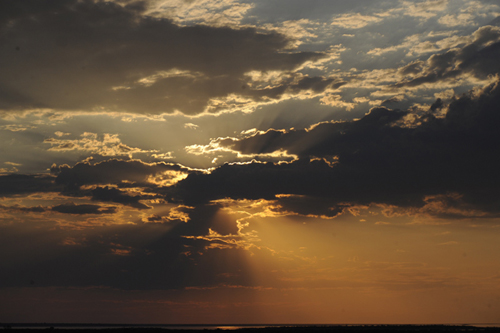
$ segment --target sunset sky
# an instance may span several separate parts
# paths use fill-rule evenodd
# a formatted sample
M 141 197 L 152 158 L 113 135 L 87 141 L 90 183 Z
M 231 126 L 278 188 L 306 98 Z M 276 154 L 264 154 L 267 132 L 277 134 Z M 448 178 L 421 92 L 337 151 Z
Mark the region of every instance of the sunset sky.
M 500 3 L 496 0 L 107 0 L 0 0 L 0 322 L 275 324 L 378 323 L 500 323 Z

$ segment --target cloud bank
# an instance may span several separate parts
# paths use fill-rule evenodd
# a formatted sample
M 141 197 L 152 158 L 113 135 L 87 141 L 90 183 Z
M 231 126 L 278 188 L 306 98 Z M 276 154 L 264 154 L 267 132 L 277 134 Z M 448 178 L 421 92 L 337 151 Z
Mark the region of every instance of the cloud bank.
M 291 71 L 308 61 L 318 60 L 326 55 L 316 52 L 284 52 L 289 40 L 283 35 L 274 32 L 262 33 L 253 28 L 232 29 L 227 27 L 193 26 L 178 26 L 169 20 L 144 15 L 147 8 L 146 2 L 140 1 L 123 6 L 113 2 L 96 0 L 42 1 L 23 1 L 5 0 L 0 5 L 1 16 L 0 21 L 0 54 L 3 60 L 0 69 L 3 74 L 0 80 L 0 109 L 8 111 L 30 109 L 116 111 L 152 114 L 180 112 L 191 115 L 219 110 L 206 110 L 211 100 L 219 100 L 240 94 L 245 83 L 244 74 L 253 70 L 264 71 Z
M 496 82 L 486 88 L 456 98 L 447 106 L 440 99 L 425 113 L 418 115 L 408 111 L 375 108 L 358 121 L 319 124 L 309 129 L 281 131 L 271 130 L 244 138 L 229 138 L 221 140 L 219 144 L 229 149 L 246 154 L 266 154 L 281 150 L 299 157 L 298 161 L 280 164 L 266 163 L 255 163 L 243 165 L 225 165 L 208 174 L 193 174 L 173 187 L 177 196 L 190 205 L 223 198 L 242 199 L 273 199 L 280 194 L 300 195 L 328 200 L 328 206 L 383 204 L 404 207 L 423 207 L 430 196 L 459 194 L 454 200 L 479 210 L 494 213 L 498 212 L 499 197 L 497 191 L 500 179 L 496 171 L 500 166 L 497 158 L 500 139 L 497 125 L 500 121 L 500 115 L 497 111 L 500 100 L 500 85 Z M 446 116 L 442 117 L 436 114 L 437 109 L 447 108 Z

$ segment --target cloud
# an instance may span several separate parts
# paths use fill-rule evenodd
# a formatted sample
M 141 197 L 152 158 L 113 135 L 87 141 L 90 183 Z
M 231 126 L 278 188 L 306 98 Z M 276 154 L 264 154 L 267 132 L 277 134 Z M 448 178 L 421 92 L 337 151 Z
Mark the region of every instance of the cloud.
M 12 212 L 29 213 L 35 213 L 37 214 L 45 212 L 48 208 L 40 206 L 27 207 L 16 205 L 7 206 L 3 205 L 0 205 L 0 209 L 4 211 Z
M 80 139 L 63 139 L 49 138 L 44 140 L 44 143 L 49 143 L 52 147 L 47 150 L 60 152 L 73 151 L 81 151 L 94 154 L 98 154 L 102 156 L 129 156 L 131 159 L 134 154 L 141 153 L 156 153 L 156 150 L 145 150 L 135 147 L 131 147 L 121 142 L 118 134 L 114 134 L 104 133 L 101 139 L 96 133 L 85 132 L 80 137 Z M 54 133 L 60 137 L 66 134 L 65 133 L 59 132 Z
M 194 0 L 186 1 L 182 0 L 160 1 L 151 0 L 147 3 L 149 8 L 147 11 L 148 14 L 153 16 L 170 18 L 181 25 L 185 25 L 202 24 L 214 26 L 233 26 L 238 24 L 243 18 L 247 11 L 255 6 L 249 3 L 240 3 L 234 0 L 210 1 L 212 0 Z
M 413 2 L 402 1 L 402 5 L 404 6 L 405 10 L 405 14 L 409 16 L 418 17 L 425 20 L 438 15 L 438 12 L 444 11 L 448 5 L 449 0 L 425 0 L 423 1 Z
M 9 125 L 4 125 L 0 126 L 1 129 L 13 132 L 18 132 L 27 131 L 25 130 L 36 128 L 35 126 L 24 125 L 16 124 L 7 124 Z
M 210 141 L 210 143 L 206 145 L 193 145 L 185 147 L 186 152 L 193 155 L 214 157 L 211 163 L 216 163 L 219 158 L 226 158 L 230 157 L 237 160 L 237 163 L 246 163 L 254 161 L 288 162 L 297 159 L 297 156 L 288 154 L 287 152 L 281 149 L 272 152 L 264 153 L 254 153 L 246 154 L 228 147 L 225 143 L 227 140 L 231 140 L 231 138 L 217 138 Z M 244 132 L 243 135 L 257 132 L 256 128 Z
M 104 202 L 111 202 L 118 203 L 139 209 L 150 209 L 150 207 L 139 201 L 145 198 L 139 195 L 133 196 L 126 195 L 126 192 L 115 188 L 111 188 L 106 186 L 107 187 L 97 187 L 91 191 L 92 196 L 92 200 Z
M 427 84 L 440 83 L 448 81 L 453 81 L 465 75 L 469 75 L 478 79 L 485 79 L 500 72 L 500 66 L 497 60 L 500 55 L 500 28 L 491 26 L 484 26 L 475 31 L 472 35 L 472 40 L 464 46 L 460 48 L 454 48 L 442 53 L 433 55 L 424 62 L 416 62 L 411 66 L 419 66 L 422 68 L 409 79 L 402 80 L 393 86 L 397 87 L 416 87 Z
M 125 184 L 123 183 L 150 186 L 156 186 L 161 177 L 163 181 L 176 178 L 181 174 L 186 174 L 193 171 L 191 169 L 177 165 L 162 162 L 154 163 L 146 163 L 136 160 L 126 161 L 114 159 L 92 164 L 86 162 L 78 163 L 73 167 L 66 165 L 52 167 L 52 172 L 57 174 L 56 183 L 64 186 L 68 189 L 75 189 L 83 185 L 102 184 Z
M 341 203 L 334 203 L 328 198 L 323 198 L 315 196 L 293 195 L 278 195 L 275 204 L 275 206 L 271 209 L 282 214 L 288 214 L 327 219 L 335 218 L 348 210 L 353 205 Z
M 287 164 L 257 163 L 242 165 L 224 165 L 207 174 L 192 174 L 168 190 L 169 194 L 190 205 L 194 205 L 224 198 L 275 200 L 279 194 L 294 195 L 290 197 L 299 202 L 302 196 L 328 202 L 325 207 L 346 207 L 353 205 L 385 204 L 410 208 L 429 207 L 429 197 L 457 193 L 469 211 L 497 212 L 500 199 L 496 190 L 500 181 L 497 171 L 499 167 L 497 143 L 500 139 L 497 126 L 500 122 L 498 107 L 500 100 L 500 86 L 498 82 L 479 91 L 475 91 L 455 99 L 448 105 L 445 117 L 433 115 L 434 110 L 441 109 L 444 105 L 437 105 L 420 115 L 413 114 L 408 111 L 390 110 L 382 107 L 373 109 L 358 121 L 335 123 L 322 123 L 305 130 L 270 131 L 239 139 L 230 137 L 219 143 L 243 154 L 264 154 L 281 149 L 298 156 L 299 160 Z M 308 199 L 312 215 L 314 199 Z M 301 208 L 302 214 L 306 214 L 307 208 Z M 442 207 L 454 208 L 449 204 Z M 444 209 L 438 214 L 446 214 Z M 462 214 L 455 209 L 454 213 Z
M 402 43 L 398 45 L 394 45 L 383 48 L 375 48 L 369 51 L 368 54 L 378 56 L 391 52 L 395 52 L 401 50 L 407 50 L 408 52 L 406 56 L 410 57 L 427 53 L 438 52 L 462 45 L 471 42 L 472 38 L 469 36 L 462 36 L 456 35 L 457 31 L 450 31 L 438 32 L 432 31 L 426 34 L 416 34 L 405 37 Z
M 490 22 L 490 25 L 495 26 L 500 26 L 500 16 L 497 16 L 495 19 Z
M 99 205 L 87 204 L 76 204 L 72 202 L 63 204 L 60 205 L 52 206 L 50 210 L 66 214 L 75 214 L 79 215 L 90 214 L 112 214 L 116 212 L 116 207 L 104 207 Z
M 190 172 L 200 172 L 179 165 L 162 162 L 154 163 L 147 163 L 137 160 L 126 161 L 113 159 L 93 164 L 86 162 L 78 163 L 73 167 L 66 165 L 59 166 L 53 165 L 51 169 L 52 173 L 56 174 L 55 183 L 62 186 L 61 191 L 64 195 L 80 197 L 84 196 L 96 201 L 118 203 L 138 209 L 150 209 L 151 207 L 141 202 L 142 200 L 163 199 L 158 192 L 158 188 L 171 186 L 186 177 Z
M 460 13 L 462 14 L 454 15 L 446 15 L 441 17 L 438 21 L 440 23 L 444 25 L 449 27 L 462 26 L 468 26 L 475 25 L 472 19 L 475 17 L 472 14 L 468 13 Z
M 286 36 L 291 39 L 295 40 L 295 42 L 291 42 L 289 47 L 293 48 L 297 47 L 302 44 L 302 40 L 319 37 L 313 32 L 319 27 L 317 26 L 321 24 L 307 19 L 301 19 L 297 20 L 289 20 L 280 22 L 279 26 L 275 26 L 271 24 L 266 24 L 265 28 L 270 31 L 276 31 Z
M 464 6 L 460 6 L 458 11 L 454 13 L 445 15 L 441 17 L 438 21 L 441 24 L 449 27 L 462 26 L 473 26 L 478 24 L 474 21 L 479 17 L 493 17 L 498 16 L 500 8 L 497 4 L 488 4 L 483 2 L 477 1 L 469 1 L 464 4 Z
M 195 124 L 191 123 L 185 123 L 184 126 L 184 128 L 195 130 L 199 128 L 199 126 Z
M 204 112 L 212 99 L 222 99 L 230 95 L 240 93 L 244 74 L 252 70 L 267 71 L 272 70 L 291 71 L 308 61 L 318 60 L 326 55 L 318 52 L 283 52 L 290 41 L 283 35 L 274 32 L 260 33 L 254 28 L 231 29 L 227 27 L 193 26 L 179 26 L 168 20 L 145 15 L 147 9 L 146 3 L 139 1 L 123 6 L 107 1 L 43 1 L 27 0 L 21 4 L 14 0 L 5 0 L 0 5 L 2 15 L 0 19 L 0 50 L 3 59 L 0 68 L 3 74 L 0 80 L 0 109 L 9 111 L 36 108 L 42 108 L 58 110 L 82 110 L 132 112 L 149 114 L 181 112 L 192 115 Z
M 114 214 L 116 211 L 116 207 L 104 206 L 89 204 L 76 204 L 72 202 L 68 202 L 61 204 L 48 207 L 38 206 L 27 207 L 18 205 L 17 204 L 9 206 L 0 205 L 0 209 L 8 211 L 15 213 L 34 213 L 39 214 L 44 212 L 51 211 L 66 214 L 84 215 L 89 214 Z
M 245 72 L 245 80 L 241 82 L 241 91 L 237 94 L 231 94 L 222 98 L 215 98 L 210 101 L 205 110 L 206 111 L 214 114 L 231 111 L 240 111 L 246 113 L 253 112 L 258 106 L 269 104 L 273 104 L 290 99 L 311 99 L 322 95 L 330 90 L 335 90 L 346 84 L 346 81 L 336 78 L 329 78 L 321 76 L 316 76 L 312 77 L 295 72 L 277 71 L 269 72 L 255 71 Z M 314 63 L 321 67 L 321 60 Z M 335 58 L 338 56 L 330 54 L 331 57 Z M 331 59 L 325 56 L 324 60 Z M 307 64 L 307 66 L 313 66 L 313 64 Z
M 198 236 L 205 235 L 214 223 L 214 218 L 219 209 L 218 205 L 207 205 L 191 209 L 181 206 L 171 216 L 172 220 L 168 223 L 147 223 L 112 225 L 93 225 L 94 232 L 83 232 L 76 228 L 54 228 L 54 222 L 41 223 L 40 216 L 23 215 L 25 221 L 36 221 L 37 230 L 26 230 L 24 223 L 0 224 L 0 260 L 4 269 L 0 270 L 1 287 L 24 287 L 33 279 L 38 287 L 56 286 L 76 288 L 83 287 L 115 288 L 123 290 L 162 290 L 183 289 L 189 285 L 208 286 L 224 281 L 240 285 L 250 285 L 250 269 L 242 259 L 240 251 L 235 251 L 224 265 L 218 265 L 221 257 L 211 251 L 201 254 L 207 244 L 203 241 L 195 241 L 181 236 L 187 235 Z M 187 223 L 181 220 L 175 221 L 173 216 L 182 211 L 189 211 L 191 220 Z M 66 208 L 73 212 L 77 209 L 70 204 Z M 226 274 L 231 277 L 220 278 L 221 274 Z M 70 216 L 72 222 L 78 217 Z
M 154 214 L 147 216 L 142 219 L 142 222 L 147 223 L 170 223 L 175 221 L 179 221 L 187 223 L 191 220 L 189 213 L 195 208 L 182 205 L 180 205 L 173 208 L 169 211 L 168 215 L 162 215 Z
M 55 177 L 48 175 L 32 175 L 13 174 L 9 175 L 0 175 L 0 196 L 9 196 L 13 195 L 34 193 L 43 192 L 58 192 L 63 188 L 59 185 L 55 184 Z
M 148 201 L 154 198 L 194 206 L 225 198 L 275 201 L 278 211 L 288 211 L 302 215 L 333 217 L 352 206 L 378 204 L 417 208 L 427 206 L 429 214 L 452 214 L 453 205 L 445 204 L 442 212 L 430 206 L 426 198 L 454 193 L 461 195 L 460 200 L 470 213 L 463 211 L 455 214 L 479 216 L 481 211 L 495 212 L 495 197 L 491 189 L 497 178 L 489 168 L 497 165 L 489 158 L 497 152 L 491 143 L 499 138 L 493 125 L 499 122 L 494 111 L 500 96 L 498 85 L 494 84 L 482 90 L 475 90 L 468 95 L 452 98 L 453 91 L 449 91 L 426 109 L 418 113 L 377 107 L 357 121 L 319 123 L 306 129 L 247 131 L 238 138 L 227 137 L 214 140 L 207 146 L 200 146 L 200 153 L 217 155 L 224 152 L 241 156 L 241 163 L 227 164 L 209 171 L 195 170 L 172 163 L 146 163 L 136 160 L 110 160 L 92 164 L 88 162 L 78 163 L 74 166 L 53 166 L 52 170 L 56 176 L 12 175 L 0 177 L 3 196 L 40 192 L 59 192 L 73 196 L 85 196 L 97 201 L 118 203 L 138 209 L 149 209 Z M 296 84 L 322 90 L 325 84 L 321 79 L 301 81 Z M 418 73 L 420 67 L 427 64 L 417 62 L 403 70 L 407 74 Z M 477 170 L 481 173 L 469 182 L 471 170 Z M 276 163 L 251 162 L 250 156 L 254 160 L 271 161 Z M 155 214 L 163 220 L 162 214 L 155 211 L 150 214 Z M 55 210 L 75 208 L 63 206 Z
M 334 18 L 331 24 L 337 26 L 348 29 L 359 29 L 367 26 L 368 25 L 381 22 L 384 19 L 378 16 L 368 15 L 363 15 L 359 13 L 354 13 L 352 14 L 344 14 Z

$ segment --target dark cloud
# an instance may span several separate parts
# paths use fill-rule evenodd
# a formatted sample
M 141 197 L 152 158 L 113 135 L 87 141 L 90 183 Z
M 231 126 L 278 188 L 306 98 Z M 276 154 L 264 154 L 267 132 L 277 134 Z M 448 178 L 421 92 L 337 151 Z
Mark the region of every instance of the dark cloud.
M 40 206 L 28 207 L 24 207 L 17 205 L 8 206 L 0 205 L 0 209 L 6 211 L 12 212 L 31 213 L 40 213 L 44 212 L 48 209 L 47 208 Z
M 436 112 L 435 111 L 440 109 L 444 107 L 445 105 L 442 100 L 443 99 L 439 98 L 431 105 L 430 109 L 432 112 Z
M 327 200 L 326 208 L 339 207 L 348 204 L 387 204 L 405 207 L 422 207 L 426 196 L 454 193 L 461 195 L 461 200 L 471 208 L 495 212 L 500 206 L 500 197 L 497 190 L 500 185 L 499 169 L 500 115 L 497 108 L 500 103 L 500 87 L 497 81 L 479 94 L 472 93 L 456 99 L 449 105 L 446 117 L 437 119 L 431 111 L 419 117 L 406 111 L 377 108 L 358 121 L 339 123 L 323 123 L 309 130 L 271 131 L 243 139 L 228 139 L 221 141 L 222 145 L 247 154 L 268 153 L 282 149 L 299 156 L 301 160 L 287 164 L 255 163 L 247 165 L 224 165 L 208 175 L 192 174 L 175 186 L 175 195 L 190 205 L 223 198 L 244 199 L 274 199 L 276 194 L 291 194 Z
M 150 207 L 140 201 L 156 198 L 162 198 L 157 189 L 161 187 L 161 183 L 157 183 L 150 181 L 150 177 L 158 177 L 161 181 L 167 181 L 183 173 L 189 173 L 194 172 L 187 168 L 179 165 L 161 162 L 155 163 L 146 163 L 136 160 L 120 160 L 112 159 L 93 164 L 86 162 L 78 163 L 73 167 L 66 165 L 59 166 L 53 165 L 51 169 L 52 173 L 56 174 L 55 183 L 63 187 L 60 189 L 65 195 L 81 197 L 85 196 L 97 201 L 118 203 L 139 209 L 149 209 Z M 139 194 L 129 194 L 127 188 L 138 187 L 142 188 L 143 192 Z M 109 186 L 101 187 L 95 187 L 95 185 L 117 185 L 118 188 Z M 81 188 L 85 185 L 94 185 L 89 188 Z
M 299 94 L 304 91 L 311 91 L 314 93 L 320 93 L 324 91 L 328 88 L 336 89 L 346 84 L 347 82 L 337 78 L 327 78 L 318 76 L 312 77 L 304 76 L 306 77 L 298 77 L 298 75 L 292 75 L 289 79 L 285 80 L 275 87 L 259 89 L 253 89 L 244 90 L 239 93 L 243 96 L 250 97 L 258 101 L 271 98 L 275 99 L 280 98 L 284 93 L 295 94 Z
M 90 214 L 112 214 L 116 212 L 116 207 L 105 207 L 97 205 L 89 204 L 76 204 L 72 202 L 62 204 L 58 205 L 55 205 L 51 207 L 36 206 L 30 207 L 25 207 L 17 205 L 8 206 L 0 205 L 0 209 L 3 210 L 15 213 L 42 213 L 48 211 L 52 211 L 65 214 L 75 214 L 79 215 Z
M 71 203 L 67 203 L 59 205 L 54 206 L 50 209 L 57 212 L 67 214 L 75 214 L 79 215 L 90 214 L 112 214 L 116 212 L 116 207 L 103 207 L 98 205 L 88 204 L 74 204 L 72 201 Z
M 18 209 L 22 212 L 27 212 L 40 213 L 46 211 L 46 208 L 45 208 L 41 206 L 38 206 L 34 207 L 23 207 Z
M 446 52 L 432 55 L 426 62 L 418 61 L 405 66 L 398 71 L 402 76 L 412 74 L 411 78 L 406 78 L 393 86 L 398 87 L 413 87 L 428 83 L 433 83 L 442 81 L 455 79 L 464 74 L 468 74 L 480 79 L 485 79 L 489 76 L 500 73 L 500 64 L 498 60 L 500 57 L 500 28 L 492 26 L 485 26 L 480 28 L 472 35 L 473 41 L 460 48 L 453 48 Z
M 99 187 L 91 191 L 92 199 L 93 200 L 104 202 L 113 202 L 118 203 L 129 206 L 139 209 L 147 209 L 152 208 L 140 202 L 141 199 L 145 199 L 139 195 L 131 196 L 126 194 L 126 192 L 115 188 L 103 187 Z
M 67 190 L 74 190 L 83 185 L 96 184 L 120 184 L 126 182 L 132 183 L 137 186 L 141 185 L 148 186 L 154 186 L 150 183 L 146 184 L 148 177 L 170 171 L 174 171 L 187 173 L 191 171 L 187 168 L 178 165 L 161 162 L 148 164 L 137 160 L 128 161 L 112 159 L 98 163 L 92 164 L 86 162 L 78 163 L 73 167 L 66 165 L 52 167 L 51 171 L 57 175 L 55 182 L 65 186 Z
M 390 107 L 400 102 L 401 102 L 402 99 L 399 97 L 393 97 L 391 98 L 386 100 L 382 102 L 381 106 L 386 107 Z
M 424 62 L 422 61 L 415 61 L 398 69 L 398 73 L 402 76 L 410 75 L 414 75 L 419 73 L 423 70 Z
M 357 141 L 370 142 L 370 136 L 387 130 L 391 130 L 388 125 L 399 120 L 407 114 L 407 112 L 399 111 L 395 111 L 385 108 L 374 108 L 360 120 L 355 122 L 323 123 L 317 125 L 311 130 L 307 129 L 299 130 L 291 130 L 286 133 L 276 130 L 269 130 L 264 134 L 255 136 L 241 140 L 233 139 L 227 139 L 221 142 L 222 146 L 230 147 L 235 150 L 246 154 L 259 153 L 270 153 L 284 148 L 289 153 L 296 154 L 302 157 L 315 157 L 336 156 L 343 153 L 347 154 L 352 153 L 351 147 L 345 145 Z
M 342 214 L 352 205 L 348 203 L 335 203 L 326 197 L 295 195 L 279 196 L 276 201 L 277 206 L 271 207 L 272 210 L 283 213 L 289 212 L 305 216 L 328 218 L 333 218 Z
M 0 288 L 27 287 L 33 280 L 37 287 L 82 287 L 93 286 L 101 288 L 105 287 L 129 290 L 148 290 L 183 289 L 189 286 L 209 286 L 225 283 L 244 285 L 251 285 L 251 275 L 242 250 L 234 249 L 229 253 L 221 253 L 217 251 L 204 251 L 207 241 L 183 238 L 182 235 L 206 235 L 218 210 L 217 205 L 198 206 L 191 214 L 192 220 L 188 223 L 178 221 L 170 224 L 148 223 L 133 225 L 97 226 L 91 232 L 82 234 L 81 230 L 60 228 L 50 225 L 27 230 L 20 224 L 0 225 L 0 260 L 3 268 L 0 272 Z
M 61 190 L 62 187 L 54 183 L 55 177 L 47 175 L 30 175 L 12 174 L 10 175 L 6 175 L 0 176 L 0 196 L 6 196 L 20 194 L 26 194 L 40 192 L 56 192 Z
M 244 73 L 253 70 L 292 70 L 306 61 L 322 58 L 325 54 L 312 52 L 283 52 L 289 41 L 286 37 L 277 33 L 260 33 L 251 28 L 237 29 L 202 26 L 180 27 L 165 19 L 158 19 L 144 16 L 145 2 L 137 2 L 128 6 L 121 6 L 113 2 L 85 0 L 48 1 L 28 0 L 24 1 L 6 0 L 0 3 L 0 56 L 3 60 L 0 65 L 0 108 L 6 110 L 40 107 L 67 110 L 86 110 L 103 107 L 109 110 L 155 113 L 181 111 L 188 114 L 201 113 L 211 98 L 223 98 L 233 93 L 239 93 L 244 82 Z
M 163 217 L 156 214 L 155 214 L 148 216 L 145 220 L 145 222 L 150 223 L 161 223 L 168 222 L 168 219 L 166 219 Z

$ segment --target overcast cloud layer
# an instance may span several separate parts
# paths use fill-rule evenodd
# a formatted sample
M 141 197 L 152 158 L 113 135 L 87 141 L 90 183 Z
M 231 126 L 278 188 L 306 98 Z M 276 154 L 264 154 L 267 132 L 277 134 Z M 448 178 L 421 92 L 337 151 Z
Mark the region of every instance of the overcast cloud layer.
M 177 110 L 187 114 L 196 114 L 205 111 L 211 99 L 222 98 L 241 91 L 245 85 L 244 74 L 253 70 L 262 71 L 291 71 L 307 61 L 323 58 L 322 53 L 302 52 L 286 53 L 280 52 L 287 46 L 287 39 L 282 35 L 272 32 L 260 33 L 253 28 L 235 29 L 204 26 L 179 27 L 167 19 L 155 19 L 143 16 L 147 3 L 135 2 L 123 7 L 112 2 L 75 1 L 29 1 L 25 2 L 9 1 L 2 2 L 2 59 L 2 80 L 1 84 L 2 109 L 9 110 L 32 108 L 46 108 L 62 110 L 112 110 L 142 113 L 171 113 Z M 243 94 L 258 98 L 280 94 L 271 90 L 258 90 Z

